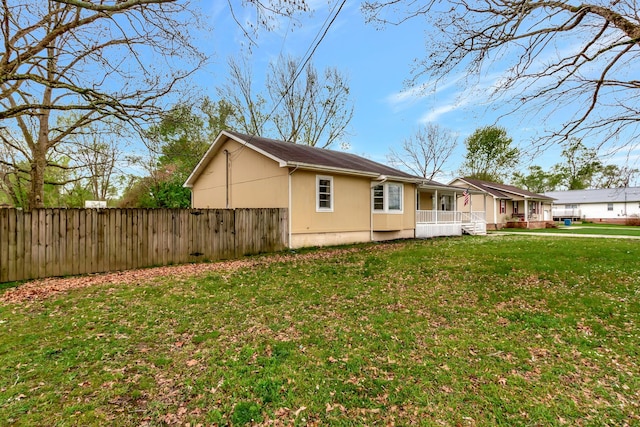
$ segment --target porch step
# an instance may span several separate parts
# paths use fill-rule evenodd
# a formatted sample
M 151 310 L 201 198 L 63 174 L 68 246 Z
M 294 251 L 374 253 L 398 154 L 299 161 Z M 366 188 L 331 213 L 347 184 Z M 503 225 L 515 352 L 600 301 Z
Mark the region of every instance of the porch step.
M 478 222 L 476 223 L 468 223 L 462 224 L 462 231 L 464 234 L 473 235 L 486 235 L 486 224 Z

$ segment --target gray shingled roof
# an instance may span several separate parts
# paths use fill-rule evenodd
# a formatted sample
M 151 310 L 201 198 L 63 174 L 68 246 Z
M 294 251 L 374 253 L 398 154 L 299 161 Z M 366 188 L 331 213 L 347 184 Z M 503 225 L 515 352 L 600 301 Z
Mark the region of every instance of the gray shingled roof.
M 551 200 L 553 197 L 532 192 L 515 186 L 491 182 L 470 178 L 465 177 L 459 179 L 479 188 L 496 197 L 506 199 L 513 199 L 509 194 L 515 194 L 520 196 L 544 200 L 546 199 Z
M 627 188 L 605 189 L 571 190 L 567 191 L 559 191 L 547 192 L 544 194 L 555 199 L 554 204 L 558 205 L 565 204 L 600 203 L 625 202 L 640 202 L 640 187 L 629 187 Z
M 384 176 L 401 181 L 405 180 L 410 182 L 423 183 L 424 179 L 354 154 L 344 152 L 318 148 L 261 137 L 247 135 L 233 131 L 222 131 L 194 169 L 184 184 L 185 187 L 192 187 L 213 157 L 217 154 L 225 138 L 231 138 L 247 147 L 260 153 L 276 161 L 283 167 L 323 170 L 333 172 L 348 174 L 364 174 L 370 176 L 374 179 L 380 179 Z
M 396 169 L 351 153 L 318 148 L 300 144 L 296 144 L 289 142 L 285 142 L 267 138 L 246 135 L 233 131 L 226 131 L 230 134 L 240 139 L 246 143 L 259 149 L 287 163 L 299 163 L 314 166 L 334 168 L 349 170 L 356 172 L 367 172 L 401 178 L 412 179 L 422 179 Z

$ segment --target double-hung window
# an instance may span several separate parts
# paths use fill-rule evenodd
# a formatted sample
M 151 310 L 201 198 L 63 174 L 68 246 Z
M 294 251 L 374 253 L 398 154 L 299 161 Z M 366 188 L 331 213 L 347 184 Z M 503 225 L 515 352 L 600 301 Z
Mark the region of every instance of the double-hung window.
M 614 205 L 613 207 L 613 203 L 607 203 L 607 210 L 609 211 L 613 211 Z
M 329 176 L 322 176 L 318 175 L 316 178 L 316 212 L 333 212 L 333 177 Z
M 403 184 L 395 183 L 383 183 L 372 188 L 373 208 L 374 212 L 399 213 L 403 213 Z
M 500 213 L 502 214 L 506 213 L 506 200 L 502 199 L 500 201 Z

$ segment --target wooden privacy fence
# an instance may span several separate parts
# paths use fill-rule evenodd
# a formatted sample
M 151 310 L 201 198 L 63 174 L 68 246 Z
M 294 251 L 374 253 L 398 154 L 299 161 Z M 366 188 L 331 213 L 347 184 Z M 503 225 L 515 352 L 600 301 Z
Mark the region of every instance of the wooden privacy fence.
M 288 213 L 285 209 L 40 209 L 29 212 L 13 209 L 0 209 L 0 282 L 121 270 L 163 265 L 236 258 L 244 255 L 282 250 L 287 247 L 288 227 Z

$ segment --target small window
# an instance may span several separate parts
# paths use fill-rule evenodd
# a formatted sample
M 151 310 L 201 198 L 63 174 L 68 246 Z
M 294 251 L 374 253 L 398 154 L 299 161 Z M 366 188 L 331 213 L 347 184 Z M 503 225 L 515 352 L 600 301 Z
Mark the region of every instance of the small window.
M 323 176 L 316 176 L 317 187 L 317 211 L 325 211 L 329 212 L 333 211 L 333 177 Z
M 384 209 L 384 186 L 382 185 L 378 185 L 374 187 L 373 192 L 373 202 L 374 210 L 379 211 L 385 210 Z
M 502 214 L 506 213 L 506 200 L 500 200 L 500 213 Z
M 514 214 L 518 214 L 518 203 L 517 201 L 513 201 L 512 206 L 512 213 Z
M 613 203 L 608 203 L 607 206 L 607 210 L 609 211 L 613 211 Z
M 372 190 L 373 210 L 377 212 L 387 212 L 402 213 L 403 209 L 403 185 L 395 183 L 386 183 L 374 186 Z

